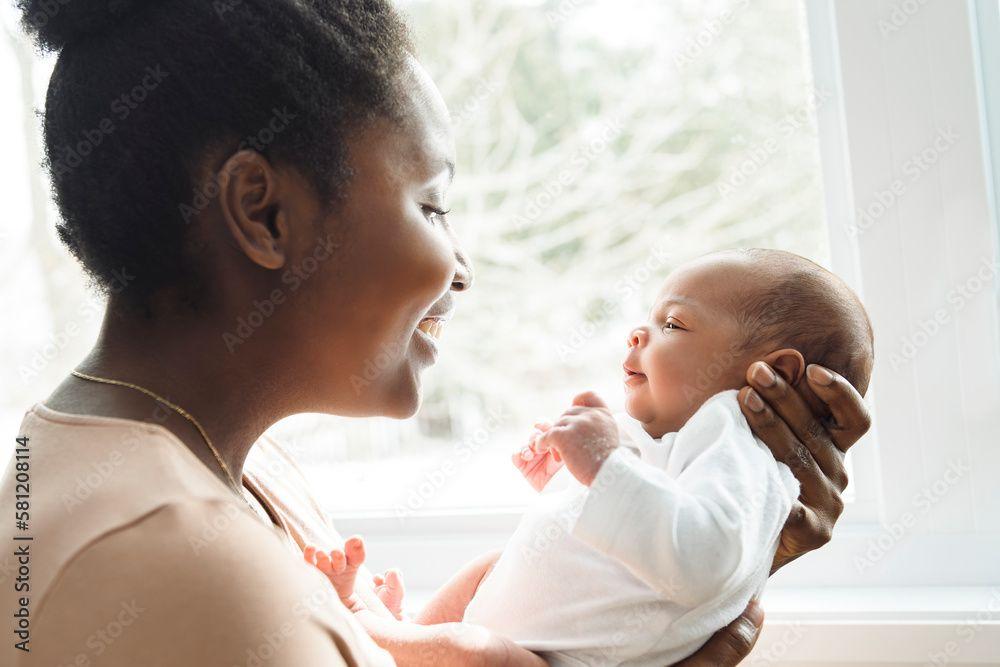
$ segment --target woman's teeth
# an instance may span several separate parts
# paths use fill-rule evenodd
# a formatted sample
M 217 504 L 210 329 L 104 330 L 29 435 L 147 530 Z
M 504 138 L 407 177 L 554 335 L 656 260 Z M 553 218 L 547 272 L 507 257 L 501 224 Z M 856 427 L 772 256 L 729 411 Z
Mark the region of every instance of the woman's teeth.
M 417 328 L 435 339 L 439 339 L 444 326 L 444 321 L 433 319 L 425 319 L 420 322 Z

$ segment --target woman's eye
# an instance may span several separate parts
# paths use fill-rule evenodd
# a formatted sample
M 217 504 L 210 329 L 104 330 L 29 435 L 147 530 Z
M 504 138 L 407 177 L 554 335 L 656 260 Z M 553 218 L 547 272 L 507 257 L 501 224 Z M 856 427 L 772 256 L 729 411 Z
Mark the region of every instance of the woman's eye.
M 442 210 L 436 207 L 428 205 L 422 205 L 421 207 L 427 220 L 432 224 L 441 222 L 448 214 L 451 210 Z

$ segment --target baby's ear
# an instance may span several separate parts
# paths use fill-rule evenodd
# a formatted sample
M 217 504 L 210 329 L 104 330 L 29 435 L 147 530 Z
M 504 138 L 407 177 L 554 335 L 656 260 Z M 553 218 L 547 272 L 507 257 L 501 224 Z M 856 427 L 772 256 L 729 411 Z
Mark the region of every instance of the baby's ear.
M 790 348 L 786 348 L 771 353 L 764 357 L 763 361 L 765 361 L 781 375 L 786 382 L 795 387 L 803 377 L 806 369 L 806 363 L 802 354 L 797 350 Z

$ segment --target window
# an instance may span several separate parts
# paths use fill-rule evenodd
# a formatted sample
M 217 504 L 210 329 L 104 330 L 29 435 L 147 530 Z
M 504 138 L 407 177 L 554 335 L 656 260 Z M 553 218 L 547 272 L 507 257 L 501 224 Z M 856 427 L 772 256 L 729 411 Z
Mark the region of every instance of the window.
M 743 246 L 777 246 L 829 263 L 816 130 L 816 109 L 830 102 L 832 92 L 814 86 L 810 72 L 804 14 L 798 0 L 755 2 L 629 2 L 627 11 L 616 1 L 531 3 L 502 0 L 462 3 L 416 0 L 404 4 L 414 26 L 420 56 L 446 97 L 454 118 L 459 168 L 450 203 L 459 234 L 478 269 L 475 289 L 457 299 L 458 312 L 446 331 L 441 362 L 424 377 L 427 396 L 419 417 L 409 422 L 379 420 L 348 422 L 320 416 L 300 416 L 275 428 L 280 437 L 297 444 L 330 508 L 337 513 L 382 512 L 395 516 L 518 506 L 534 495 L 509 463 L 510 452 L 523 442 L 534 421 L 559 415 L 576 392 L 593 387 L 610 401 L 621 403 L 621 369 L 627 331 L 645 318 L 650 301 L 666 274 L 681 262 L 714 249 Z

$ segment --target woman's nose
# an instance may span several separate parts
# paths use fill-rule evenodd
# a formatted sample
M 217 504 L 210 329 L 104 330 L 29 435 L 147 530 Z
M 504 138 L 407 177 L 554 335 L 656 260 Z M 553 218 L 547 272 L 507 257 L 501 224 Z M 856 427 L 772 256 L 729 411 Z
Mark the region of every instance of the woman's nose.
M 648 342 L 648 332 L 645 327 L 638 327 L 629 334 L 627 344 L 629 348 L 645 346 Z
M 473 283 L 474 273 L 470 259 L 460 250 L 456 248 L 456 269 L 451 286 L 451 291 L 462 292 L 470 289 Z

